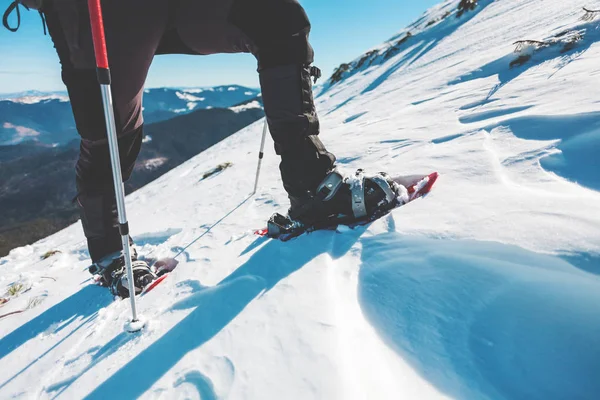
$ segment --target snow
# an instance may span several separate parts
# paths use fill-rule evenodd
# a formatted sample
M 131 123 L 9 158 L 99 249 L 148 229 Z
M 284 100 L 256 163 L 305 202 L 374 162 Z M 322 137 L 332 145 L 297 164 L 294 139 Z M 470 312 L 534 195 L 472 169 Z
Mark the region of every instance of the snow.
M 33 104 L 55 100 L 62 102 L 68 102 L 69 100 L 68 96 L 54 95 L 49 95 L 45 96 L 27 96 L 16 98 L 6 99 L 15 103 L 28 104 Z
M 21 92 L 17 93 L 1 94 L 0 97 L 0 101 L 4 100 L 13 102 L 17 103 L 28 104 L 33 104 L 55 100 L 62 102 L 68 102 L 69 100 L 68 96 L 66 92 L 67 91 L 53 92 L 50 93 L 33 90 L 31 91 Z
M 386 59 L 381 55 L 347 72 L 340 83 L 323 85 L 316 97 L 324 143 L 336 153 L 341 168 L 409 174 L 437 171 L 441 174 L 431 193 L 367 227 L 306 235 L 286 243 L 265 240 L 252 234 L 274 212 L 287 210 L 288 202 L 279 177 L 278 158 L 269 150 L 265 156 L 258 193 L 250 198 L 263 121 L 258 121 L 127 197 L 129 221 L 140 253 L 150 257 L 179 256 L 180 265 L 160 286 L 137 302 L 147 324 L 142 332 L 132 335 L 122 329 L 130 317 L 129 301 L 113 301 L 107 290 L 90 284 L 89 259 L 79 223 L 0 259 L 0 295 L 17 281 L 30 288 L 0 307 L 0 315 L 25 309 L 33 298 L 32 308 L 0 319 L 0 398 L 71 398 L 368 399 L 600 399 L 600 201 L 597 154 L 600 149 L 597 86 L 600 50 L 598 22 L 582 24 L 584 1 L 532 0 L 479 1 L 479 8 L 457 19 L 454 14 L 427 25 L 458 6 L 454 0 L 433 8 L 380 48 L 382 53 L 409 31 L 413 34 Z M 572 50 L 561 52 L 562 44 L 534 50 L 526 63 L 512 67 L 515 40 L 552 38 L 567 29 L 586 32 Z M 234 165 L 209 179 L 201 179 L 206 171 L 230 160 Z M 44 260 L 38 258 L 50 249 L 62 251 Z
M 257 101 L 256 100 L 244 104 L 228 108 L 231 110 L 235 112 L 236 113 L 242 112 L 251 109 L 261 109 L 263 108 L 261 104 Z
M 189 93 L 181 92 L 180 93 L 179 91 L 175 93 L 178 98 L 189 102 L 198 102 L 203 101 L 206 99 L 204 98 L 195 96 Z
M 148 170 L 152 170 L 155 169 L 159 167 L 168 161 L 168 159 L 164 157 L 158 157 L 156 158 L 148 159 L 144 164 L 144 168 Z
M 5 129 L 9 130 L 13 130 L 15 134 L 7 143 L 2 143 L 3 145 L 8 144 L 16 144 L 22 141 L 27 138 L 34 138 L 40 135 L 40 133 L 34 129 L 23 126 L 15 125 L 8 122 L 3 122 L 5 123 L 1 126 Z

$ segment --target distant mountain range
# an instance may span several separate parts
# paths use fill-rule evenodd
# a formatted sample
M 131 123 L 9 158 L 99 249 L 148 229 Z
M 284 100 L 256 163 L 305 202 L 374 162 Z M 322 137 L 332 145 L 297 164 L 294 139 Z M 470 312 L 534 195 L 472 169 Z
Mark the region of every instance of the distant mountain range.
M 67 226 L 78 219 L 78 212 L 72 201 L 75 195 L 74 168 L 79 153 L 79 140 L 73 125 L 69 103 L 59 98 L 60 94 L 50 94 L 56 97 L 49 99 L 37 94 L 24 101 L 25 96 L 0 102 L 0 125 L 23 123 L 17 132 L 21 134 L 20 140 L 11 140 L 9 144 L 0 145 L 0 240 L 0 256 L 7 254 L 11 249 L 35 241 Z M 157 178 L 166 172 L 260 118 L 264 115 L 261 102 L 256 90 L 235 86 L 224 86 L 210 89 L 150 89 L 145 96 L 145 118 L 147 122 L 156 116 L 155 122 L 146 124 L 144 142 L 133 176 L 126 184 L 128 194 Z M 241 98 L 242 102 L 232 103 Z M 39 131 L 36 136 L 32 130 Z
M 42 146 L 62 146 L 78 138 L 70 105 L 67 95 L 63 92 L 51 92 L 47 93 L 31 91 L 0 96 L 0 145 L 11 145 L 27 142 L 35 142 Z M 170 88 L 148 89 L 144 90 L 144 116 L 146 123 L 150 123 L 162 121 L 200 109 L 227 108 L 259 96 L 259 90 L 236 85 L 229 85 L 205 88 L 188 88 L 184 89 Z

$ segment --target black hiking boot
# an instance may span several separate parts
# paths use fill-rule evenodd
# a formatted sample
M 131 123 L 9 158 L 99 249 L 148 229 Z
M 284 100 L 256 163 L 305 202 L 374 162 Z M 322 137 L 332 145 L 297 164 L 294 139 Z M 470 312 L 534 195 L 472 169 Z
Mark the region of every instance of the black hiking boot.
M 360 168 L 353 176 L 344 176 L 336 169 L 335 169 L 328 173 L 321 183 L 313 191 L 308 191 L 301 196 L 289 195 L 291 206 L 286 217 L 276 214 L 269 220 L 269 236 L 274 237 L 293 231 L 305 231 L 309 229 L 322 229 L 341 223 L 345 224 L 369 220 L 378 217 L 393 208 L 408 201 L 408 193 L 405 187 L 395 182 L 384 172 L 366 176 Z
M 88 268 L 91 273 L 100 277 L 100 282 L 103 286 L 107 286 L 113 295 L 125 298 L 129 298 L 129 288 L 124 256 L 122 255 L 117 255 L 113 258 L 108 257 L 92 265 Z M 140 294 L 146 286 L 154 280 L 156 276 L 146 262 L 142 260 L 137 260 L 137 255 L 134 249 L 132 255 L 132 267 L 134 279 L 135 295 Z

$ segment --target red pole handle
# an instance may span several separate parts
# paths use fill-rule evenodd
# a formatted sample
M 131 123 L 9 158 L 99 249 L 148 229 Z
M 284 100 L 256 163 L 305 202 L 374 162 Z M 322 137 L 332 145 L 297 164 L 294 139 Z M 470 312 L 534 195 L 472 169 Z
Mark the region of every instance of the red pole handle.
M 92 31 L 92 35 L 95 53 L 96 63 L 98 69 L 103 69 L 108 70 L 109 68 L 108 58 L 105 35 L 101 4 L 101 0 L 88 0 L 88 5 Z

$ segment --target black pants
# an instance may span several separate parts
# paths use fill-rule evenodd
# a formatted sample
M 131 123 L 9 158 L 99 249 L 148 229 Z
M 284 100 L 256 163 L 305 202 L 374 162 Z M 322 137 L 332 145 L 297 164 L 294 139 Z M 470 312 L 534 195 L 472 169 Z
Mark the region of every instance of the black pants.
M 285 188 L 291 194 L 313 189 L 335 162 L 335 157 L 326 150 L 318 138 L 319 126 L 312 98 L 312 88 L 307 66 L 313 61 L 313 52 L 308 40 L 310 24 L 304 10 L 295 0 L 106 0 L 102 4 L 112 82 L 113 99 L 123 179 L 127 180 L 132 173 L 143 137 L 142 99 L 145 80 L 154 56 L 160 54 L 179 54 L 252 53 L 257 57 L 265 110 L 277 152 L 282 157 L 281 170 Z M 81 137 L 80 156 L 76 167 L 77 199 L 91 257 L 94 262 L 106 255 L 122 249 L 118 229 L 110 160 L 100 91 L 97 81 L 87 2 L 80 0 L 47 0 L 43 11 L 62 66 L 62 78 L 68 90 L 78 132 Z

